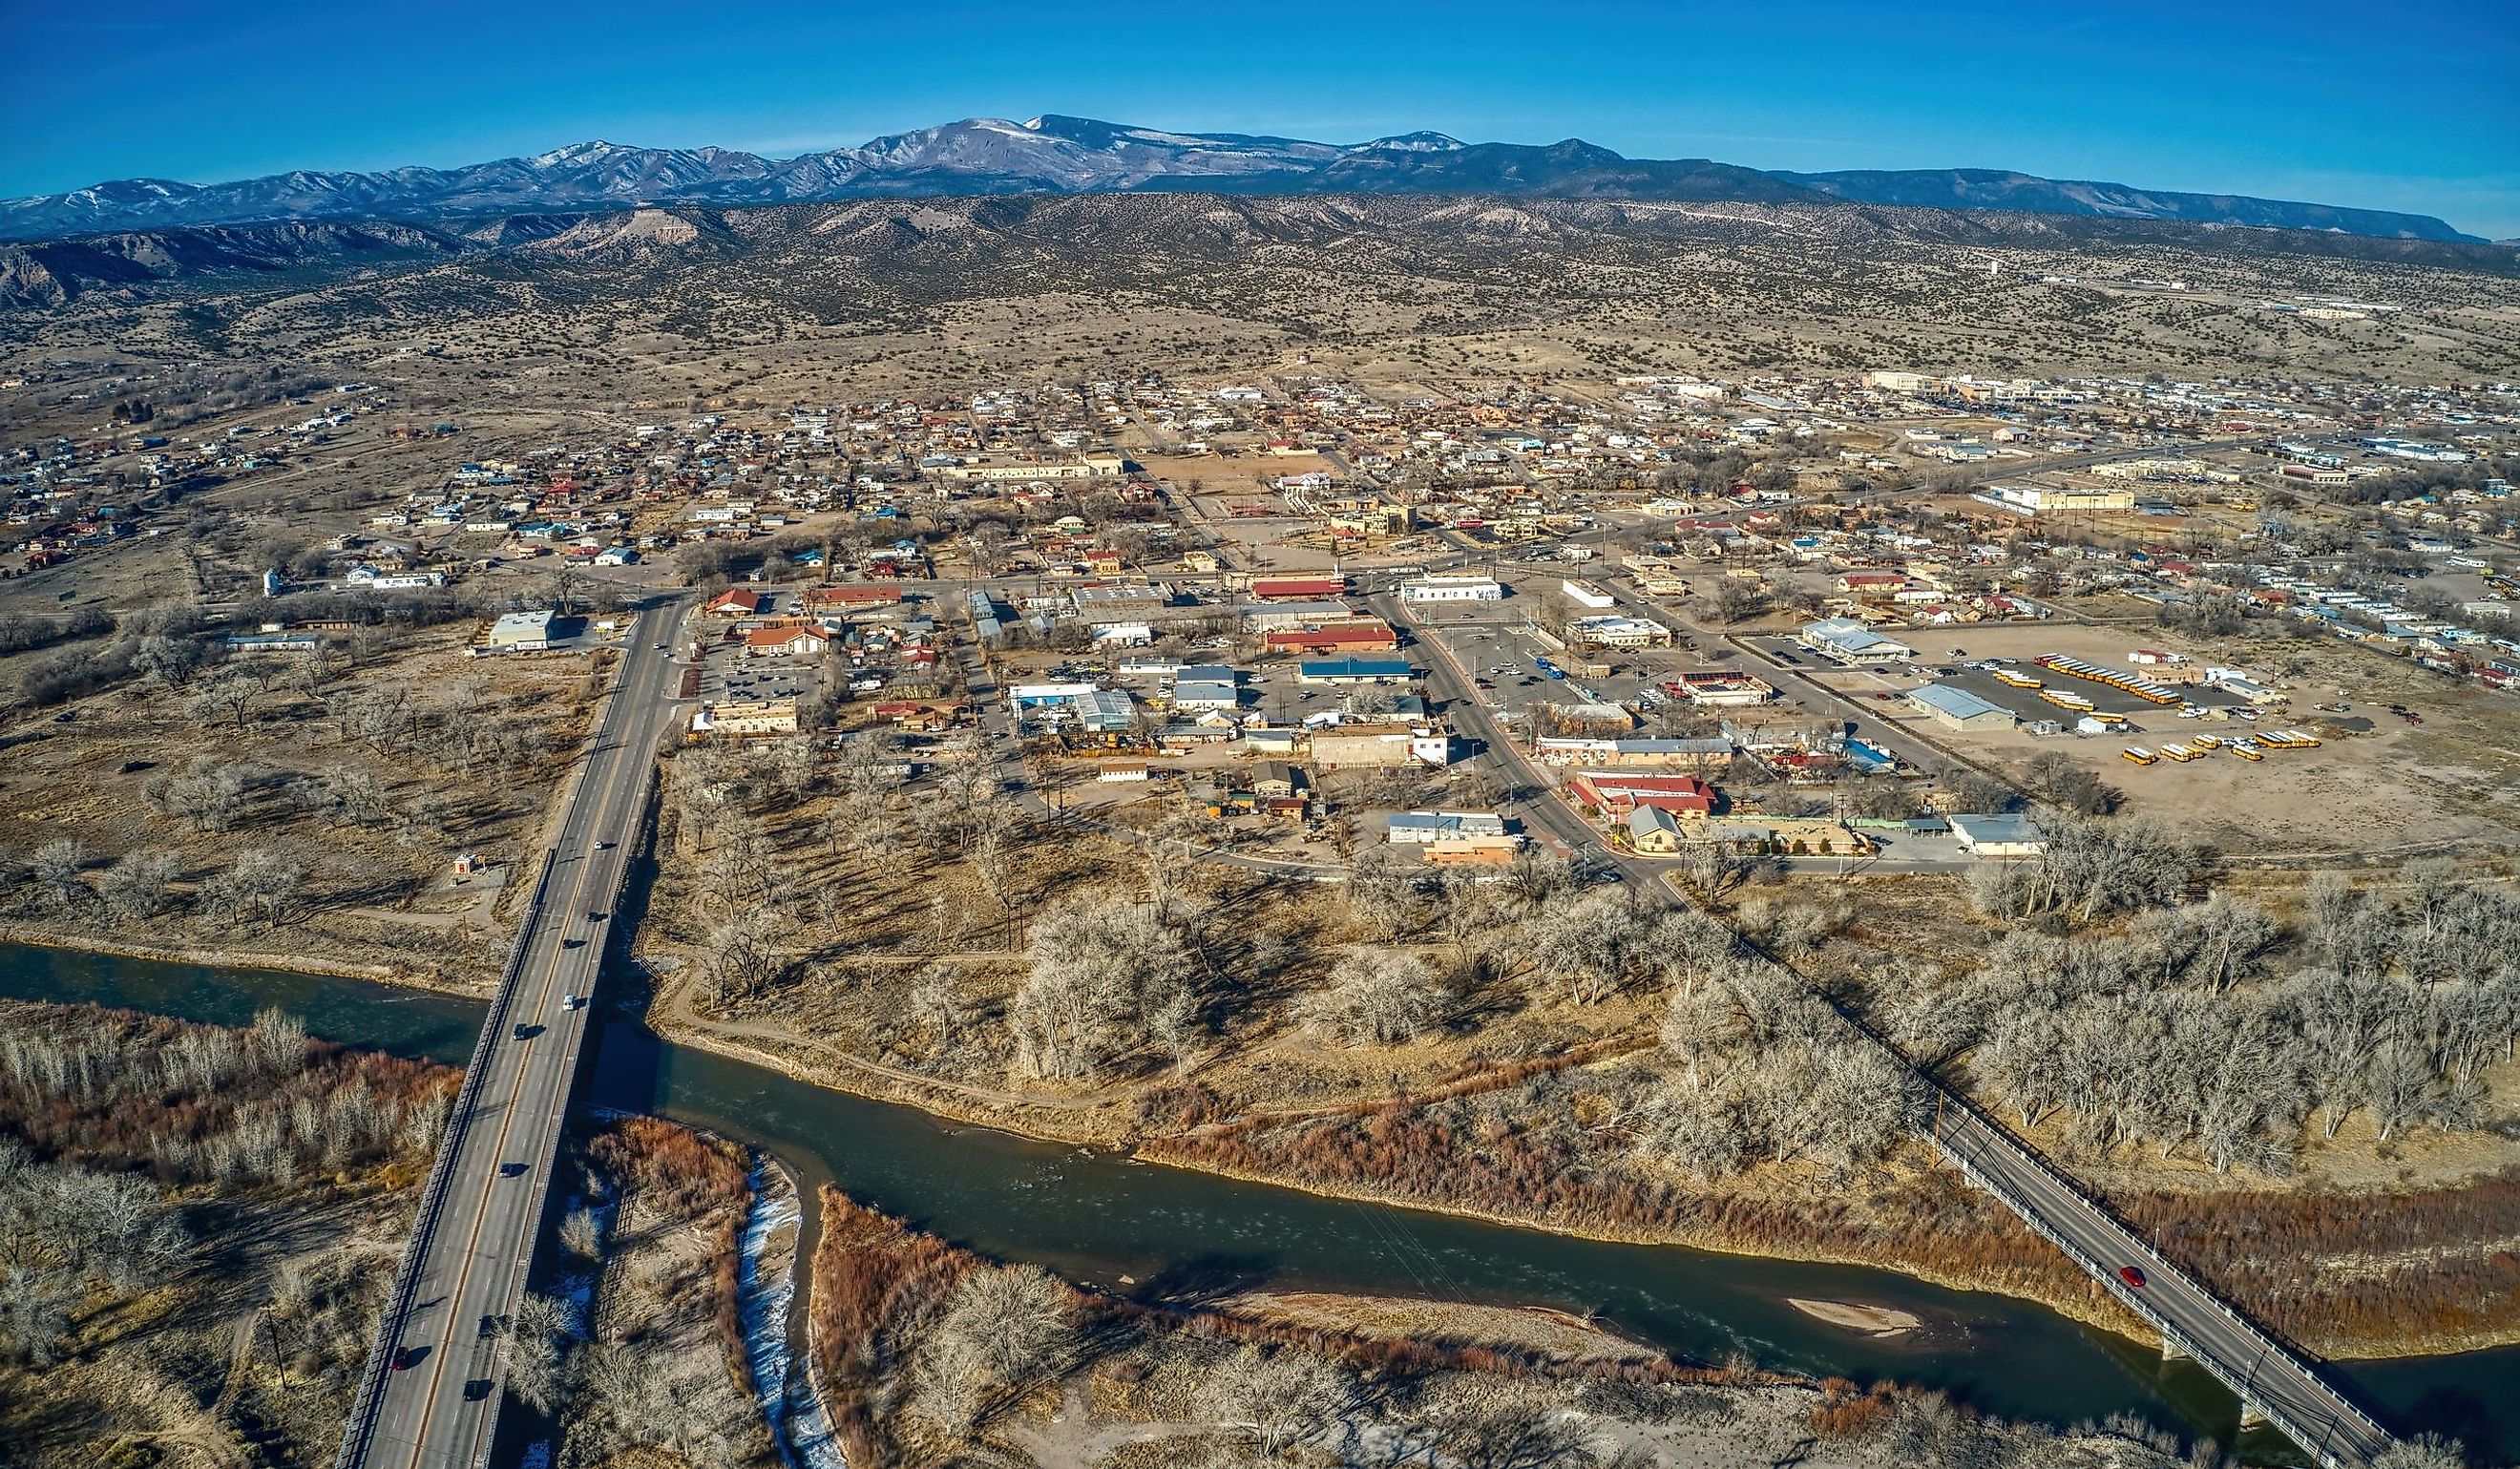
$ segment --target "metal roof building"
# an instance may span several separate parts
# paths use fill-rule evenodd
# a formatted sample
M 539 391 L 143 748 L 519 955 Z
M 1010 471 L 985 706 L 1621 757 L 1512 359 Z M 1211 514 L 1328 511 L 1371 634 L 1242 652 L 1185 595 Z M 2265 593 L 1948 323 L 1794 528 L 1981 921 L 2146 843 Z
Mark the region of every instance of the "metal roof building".
M 1930 684 L 1912 690 L 1909 695 L 1910 703 L 1947 728 L 1955 729 L 2012 729 L 2018 721 L 2012 712 L 1963 689 L 1944 684 Z

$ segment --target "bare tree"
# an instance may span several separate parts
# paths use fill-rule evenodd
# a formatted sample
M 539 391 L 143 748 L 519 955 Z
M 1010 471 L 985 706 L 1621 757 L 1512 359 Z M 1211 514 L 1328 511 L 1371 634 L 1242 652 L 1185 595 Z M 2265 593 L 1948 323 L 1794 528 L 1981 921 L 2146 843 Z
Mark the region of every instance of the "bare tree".
M 1579 1003 L 1594 1003 L 1612 998 L 1651 972 L 1658 915 L 1655 910 L 1630 898 L 1623 888 L 1600 888 L 1566 894 L 1547 904 L 1524 929 L 1524 945 L 1534 967 L 1544 980 Z
M 247 773 L 239 766 L 204 757 L 194 761 L 183 774 L 153 782 L 144 793 L 167 818 L 189 822 L 198 831 L 214 832 L 229 830 L 244 803 L 248 786 Z
M 1453 998 L 1435 983 L 1422 960 L 1406 953 L 1362 948 L 1346 952 L 1334 966 L 1325 987 L 1302 996 L 1292 1009 L 1298 1023 L 1318 1036 L 1351 1046 L 1408 1044 L 1442 1022 Z
M 565 1302 L 538 1292 L 521 1296 L 500 1347 L 506 1358 L 508 1389 L 519 1402 L 540 1412 L 551 1413 L 567 1395 L 574 1375 L 571 1346 L 574 1334 L 571 1309 Z
M 89 855 L 83 841 L 72 835 L 46 841 L 35 850 L 32 861 L 32 878 L 43 891 L 47 902 L 57 909 L 68 910 L 82 904 L 92 895 L 82 876 Z
M 193 686 L 186 699 L 187 712 L 200 720 L 229 723 L 240 733 L 248 729 L 251 703 L 262 691 L 259 682 L 242 669 L 232 667 L 214 674 Z
M 1068 900 L 1045 912 L 1032 925 L 1029 973 L 1009 1003 L 1009 1018 L 1014 1034 L 1014 1065 L 1025 1074 L 1052 1080 L 1090 1080 L 1141 1048 L 1146 1018 L 1176 1007 L 1190 995 L 1191 958 L 1174 929 L 1148 907 L 1086 897 Z
M 913 1361 L 917 1410 L 952 1433 L 968 1434 L 985 1415 L 994 1400 L 1053 1364 L 1073 1342 L 1068 1289 L 1039 1268 L 974 1269 L 957 1282 Z
M 99 880 L 99 893 L 110 912 L 125 920 L 153 917 L 164 909 L 169 899 L 171 882 L 180 870 L 180 864 L 172 854 L 157 849 L 136 849 L 118 860 Z
M 1267 1353 L 1255 1346 L 1247 1346 L 1199 1384 L 1194 1399 L 1197 1407 L 1222 1425 L 1232 1428 L 1263 1458 L 1275 1459 L 1304 1446 L 1329 1439 L 1345 1426 L 1359 1404 L 1357 1386 L 1347 1373 L 1328 1361 L 1288 1347 Z

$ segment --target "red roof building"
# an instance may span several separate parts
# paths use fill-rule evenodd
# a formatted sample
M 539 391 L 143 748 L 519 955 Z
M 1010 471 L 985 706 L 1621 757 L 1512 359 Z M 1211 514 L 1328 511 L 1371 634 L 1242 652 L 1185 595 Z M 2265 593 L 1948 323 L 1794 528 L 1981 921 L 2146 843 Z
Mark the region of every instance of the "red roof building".
M 1713 784 L 1692 777 L 1584 771 L 1568 780 L 1568 792 L 1585 806 L 1612 819 L 1622 818 L 1641 807 L 1649 807 L 1676 814 L 1711 815 L 1719 803 L 1719 794 Z
M 1265 643 L 1270 652 L 1324 653 L 1343 653 L 1396 650 L 1398 644 L 1396 635 L 1386 622 L 1372 618 L 1357 618 L 1325 622 L 1309 628 L 1270 632 Z
M 898 603 L 904 600 L 903 588 L 897 583 L 868 583 L 808 588 L 802 595 L 803 604 L 807 611 L 862 609 Z
M 809 626 L 773 626 L 753 629 L 744 636 L 743 646 L 745 656 L 808 656 L 820 654 L 832 641 L 821 629 Z
M 748 617 L 758 614 L 765 600 L 760 594 L 738 588 L 728 590 L 705 603 L 702 609 L 706 615 L 722 617 Z
M 1344 576 L 1330 575 L 1310 576 L 1262 577 L 1253 579 L 1250 589 L 1253 596 L 1265 600 L 1315 600 L 1339 597 L 1347 591 L 1347 581 Z

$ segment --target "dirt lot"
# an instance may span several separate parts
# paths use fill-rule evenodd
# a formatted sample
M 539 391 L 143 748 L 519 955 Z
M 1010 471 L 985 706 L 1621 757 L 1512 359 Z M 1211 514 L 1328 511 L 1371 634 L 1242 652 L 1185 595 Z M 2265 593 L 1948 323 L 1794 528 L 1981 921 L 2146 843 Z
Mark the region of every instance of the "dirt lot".
M 11 892 L 9 920 L 29 930 L 163 947 L 287 948 L 305 959 L 390 968 L 434 984 L 482 982 L 497 971 L 505 880 L 539 854 L 539 824 L 590 718 L 594 672 L 585 656 L 465 658 L 468 624 L 404 633 L 388 644 L 338 644 L 324 657 L 263 658 L 179 686 L 146 678 L 16 722 L 0 769 L 0 847 L 22 864 L 51 843 L 75 842 L 82 869 L 71 887 Z M 300 874 L 271 905 L 248 912 L 206 912 L 202 894 L 250 852 Z M 137 853 L 165 856 L 165 891 L 151 903 L 116 899 L 112 866 Z M 202 688 L 211 680 L 236 680 L 236 700 L 205 708 Z M 459 879 L 453 862 L 460 853 L 478 857 L 490 870 Z
M 2091 693 L 2096 704 L 2132 708 L 2136 732 L 2122 736 L 2034 736 L 2024 732 L 1954 731 L 1898 702 L 1866 697 L 1872 690 L 1909 690 L 1928 680 L 1853 672 L 1828 674 L 1831 684 L 1865 698 L 1876 718 L 1972 759 L 2012 766 L 2039 752 L 2061 751 L 2126 792 L 2128 810 L 2161 817 L 2233 854 L 2352 851 L 2375 855 L 2458 843 L 2507 847 L 2520 838 L 2520 759 L 2510 754 L 2508 697 L 2433 675 L 2407 663 L 2329 643 L 2197 642 L 2149 626 L 2108 627 L 2014 623 L 1892 631 L 1932 665 L 1959 646 L 1970 660 L 2061 653 L 2177 684 L 2207 666 L 2244 666 L 2291 696 L 2256 722 L 2190 720 L 2071 679 L 2051 683 Z M 2316 749 L 2269 751 L 2255 764 L 2220 755 L 2138 768 L 2120 758 L 2120 750 L 2211 732 L 2229 741 L 2257 729 L 2314 726 L 2326 741 Z M 2138 646 L 2185 654 L 2187 666 L 2139 668 L 2125 659 Z M 2400 702 L 2423 716 L 2419 726 L 2387 711 Z M 2351 706 L 2343 715 L 2320 712 L 2318 704 Z M 2070 711 L 2049 710 L 2070 727 Z M 2018 708 L 2045 707 L 2033 696 Z

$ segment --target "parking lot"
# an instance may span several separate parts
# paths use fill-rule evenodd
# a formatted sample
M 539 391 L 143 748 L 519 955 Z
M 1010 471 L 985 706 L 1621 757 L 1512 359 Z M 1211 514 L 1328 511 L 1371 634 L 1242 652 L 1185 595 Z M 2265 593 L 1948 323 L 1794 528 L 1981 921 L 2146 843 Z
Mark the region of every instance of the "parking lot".
M 1555 653 L 1526 632 L 1522 618 L 1478 623 L 1462 622 L 1420 628 L 1420 636 L 1439 641 L 1466 673 L 1490 686 L 1476 691 L 1492 707 L 1518 715 L 1543 702 L 1573 703 L 1587 698 L 1648 709 L 1665 698 L 1658 686 L 1681 669 L 1704 666 L 1693 655 L 1671 648 L 1606 649 L 1589 653 Z M 1578 662 L 1603 662 L 1614 670 L 1609 676 L 1551 678 L 1538 665 L 1541 658 L 1561 669 Z M 1430 650 L 1418 658 L 1421 664 L 1433 656 Z
M 700 695 L 704 701 L 715 702 L 796 697 L 810 701 L 815 694 L 820 677 L 817 658 L 746 657 L 740 645 L 719 645 L 708 648 L 703 662 Z

